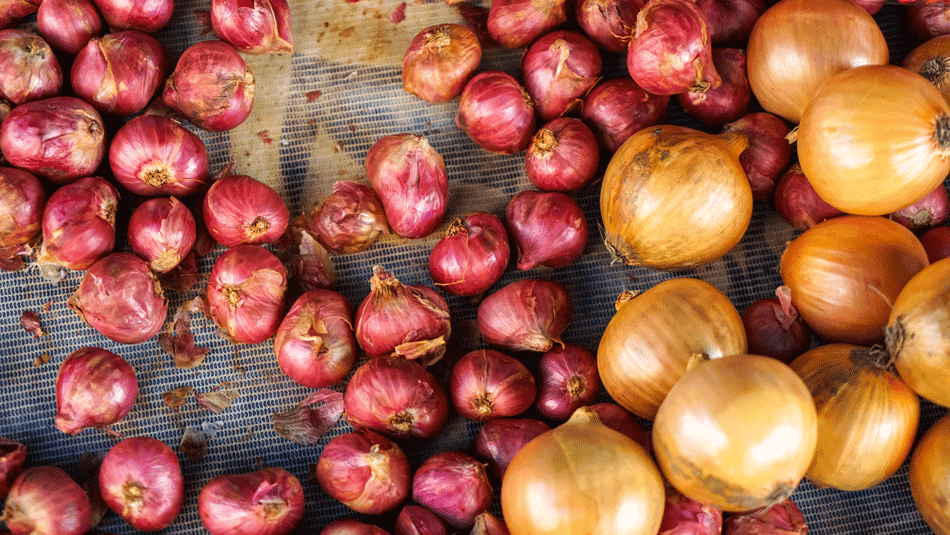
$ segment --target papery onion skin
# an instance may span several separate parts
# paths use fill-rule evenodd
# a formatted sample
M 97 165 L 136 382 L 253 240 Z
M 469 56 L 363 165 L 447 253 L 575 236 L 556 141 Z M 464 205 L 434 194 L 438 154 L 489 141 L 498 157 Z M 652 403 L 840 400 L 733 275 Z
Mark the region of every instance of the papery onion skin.
M 661 475 L 653 461 L 644 450 L 631 439 L 599 423 L 590 411 L 582 407 L 565 423 L 537 437 L 520 450 L 509 465 L 501 486 L 501 508 L 507 526 L 513 535 L 538 535 L 560 533 L 587 533 L 593 535 L 656 535 L 662 519 L 664 500 L 664 487 Z
M 773 504 L 791 495 L 805 474 L 813 458 L 817 442 L 817 416 L 810 392 L 804 383 L 787 365 L 769 357 L 740 354 L 705 361 L 686 372 L 672 388 L 657 412 L 652 431 L 654 449 L 659 466 L 667 480 L 680 492 L 692 499 L 720 507 L 725 511 L 744 511 Z
M 564 0 L 550 0 L 542 2 L 531 0 L 492 0 L 487 20 L 487 29 L 490 36 L 498 43 L 507 48 L 518 48 L 526 46 L 541 36 L 565 23 L 568 19 L 568 2 Z
M 915 232 L 922 231 L 940 224 L 946 220 L 950 209 L 950 197 L 944 184 L 940 183 L 934 190 L 907 207 L 888 215 L 889 218 L 900 223 Z
M 765 10 L 767 2 L 761 0 L 698 0 L 697 4 L 705 15 L 709 29 L 710 37 L 713 44 L 728 43 L 747 40 L 751 32 L 755 22 Z
M 274 352 L 281 370 L 294 381 L 309 388 L 324 388 L 337 383 L 349 373 L 355 361 L 357 347 L 353 332 L 353 309 L 347 300 L 337 292 L 324 289 L 315 289 L 306 292 L 297 299 L 279 325 L 274 341 Z
M 673 95 L 688 91 L 700 93 L 720 86 L 721 80 L 711 57 L 712 47 L 708 27 L 704 14 L 691 0 L 649 0 L 637 14 L 637 24 L 628 49 L 626 64 L 631 78 L 643 89 L 656 95 Z
M 536 40 L 526 51 L 522 58 L 522 79 L 527 92 L 535 103 L 537 112 L 543 120 L 550 121 L 565 114 L 581 103 L 582 96 L 599 80 L 602 62 L 599 51 L 592 41 L 581 33 L 564 30 L 559 30 L 547 34 Z
M 207 148 L 200 138 L 170 118 L 156 115 L 141 115 L 130 120 L 116 132 L 109 146 L 109 164 L 117 180 L 127 189 L 136 194 L 146 196 L 169 195 L 183 197 L 199 192 L 207 187 L 209 168 Z
M 122 0 L 93 0 L 107 22 L 112 31 L 137 30 L 147 33 L 154 33 L 163 28 L 170 20 L 174 11 L 174 0 L 152 0 L 144 1 Z
M 400 357 L 384 356 L 372 358 L 357 368 L 347 385 L 344 396 L 344 408 L 347 421 L 356 429 L 367 428 L 392 438 L 432 438 L 440 433 L 448 421 L 449 403 L 444 391 L 436 378 L 418 363 Z
M 805 476 L 820 489 L 829 487 L 849 491 L 863 490 L 878 484 L 894 474 L 910 453 L 918 426 L 920 409 L 918 397 L 887 363 L 887 352 L 847 344 L 828 344 L 808 351 L 790 363 L 790 367 L 801 377 L 813 395 L 818 416 L 818 442 L 814 458 Z
M 950 106 L 933 85 L 921 76 L 897 66 L 860 66 L 837 74 L 826 81 L 803 113 L 797 136 L 797 151 L 802 169 L 820 197 L 838 210 L 857 215 L 883 215 L 902 209 L 929 193 L 942 182 L 950 170 Z M 886 137 L 874 126 L 888 124 Z M 894 100 L 896 94 L 908 97 Z
M 458 96 L 481 62 L 482 47 L 475 33 L 467 27 L 459 24 L 444 23 L 430 26 L 422 30 L 414 37 L 404 55 L 401 74 L 404 90 L 428 102 L 435 103 L 447 102 Z
M 833 207 L 823 200 L 814 189 L 798 163 L 794 163 L 779 179 L 774 190 L 774 200 L 775 208 L 785 221 L 798 230 L 804 231 L 826 220 L 847 214 Z
M 99 177 L 84 177 L 71 184 L 62 186 L 51 194 L 44 208 L 42 220 L 43 243 L 37 260 L 40 264 L 49 263 L 76 270 L 84 270 L 112 251 L 115 243 L 116 212 L 118 208 L 119 194 L 111 184 Z
M 785 285 L 791 289 L 792 303 L 812 330 L 826 340 L 865 345 L 882 342 L 892 305 L 906 283 L 929 264 L 925 250 L 913 233 L 898 223 L 881 217 L 861 216 L 842 216 L 821 223 L 804 232 L 787 246 L 780 262 L 780 272 Z
M 0 151 L 11 165 L 21 168 L 60 184 L 72 182 L 79 178 L 93 174 L 101 162 L 105 153 L 106 139 L 104 127 L 101 116 L 91 105 L 75 97 L 53 97 L 30 102 L 14 107 L 0 125 Z
M 592 88 L 585 98 L 581 113 L 582 118 L 591 128 L 603 149 L 613 154 L 629 137 L 646 127 L 661 123 L 665 118 L 670 97 L 665 95 L 655 95 L 645 91 L 629 78 L 616 78 L 603 81 Z
M 138 113 L 147 106 L 168 75 L 169 61 L 167 52 L 162 44 L 148 33 L 131 30 L 107 34 L 100 38 L 92 38 L 76 56 L 71 69 L 70 78 L 74 94 L 92 104 L 101 112 L 120 115 L 130 115 Z
M 157 278 L 144 261 L 132 253 L 118 252 L 106 256 L 88 268 L 76 292 L 68 300 L 68 306 L 78 313 L 86 323 L 110 339 L 124 344 L 137 344 L 150 339 L 161 330 L 167 315 L 168 303 Z
M 478 295 L 488 290 L 504 273 L 507 268 L 510 256 L 510 246 L 505 226 L 497 216 L 481 212 L 474 212 L 454 221 L 446 230 L 444 235 L 433 248 L 429 256 L 429 274 L 438 288 L 455 295 L 466 296 Z
M 106 504 L 137 530 L 144 531 L 157 531 L 170 525 L 177 517 L 183 506 L 185 497 L 185 483 L 177 455 L 169 446 L 157 439 L 146 436 L 126 438 L 112 447 L 103 459 L 98 476 L 99 487 Z
M 354 511 L 365 514 L 381 514 L 395 509 L 410 495 L 411 473 L 408 460 L 399 446 L 388 439 L 370 430 L 359 430 L 334 437 L 326 445 L 320 455 L 316 470 L 317 481 L 322 489 L 330 496 Z
M 945 415 L 926 431 L 914 450 L 909 466 L 909 483 L 912 496 L 917 509 L 929 527 L 938 535 L 950 535 L 950 517 L 948 489 L 950 489 L 950 472 L 946 461 L 950 455 L 950 415 Z
M 566 344 L 563 348 L 555 347 L 540 357 L 538 364 L 539 388 L 538 397 L 535 407 L 542 416 L 550 420 L 565 421 L 580 407 L 589 405 L 595 401 L 601 389 L 601 383 L 598 373 L 595 355 L 588 350 L 575 344 Z
M 635 27 L 637 14 L 644 4 L 644 0 L 583 0 L 576 2 L 575 18 L 585 34 L 603 50 L 618 53 L 626 52 L 630 35 Z
M 459 529 L 472 527 L 476 517 L 490 507 L 494 496 L 494 492 L 483 465 L 474 458 L 464 453 L 453 451 L 444 451 L 432 455 L 421 464 L 413 476 L 412 485 L 412 496 L 414 501 L 426 507 L 453 528 Z
M 57 429 L 74 436 L 87 427 L 105 428 L 120 421 L 131 409 L 136 400 L 139 388 L 134 369 L 124 358 L 110 351 L 96 347 L 84 347 L 69 354 L 63 361 L 57 373 L 56 386 L 56 399 L 57 411 L 54 423 Z
M 449 380 L 449 394 L 456 411 L 464 417 L 476 421 L 484 421 L 501 417 L 511 417 L 519 415 L 531 407 L 535 399 L 537 391 L 536 381 L 526 366 L 518 360 L 501 352 L 489 349 L 470 351 L 464 355 L 453 365 Z
M 198 498 L 198 512 L 204 526 L 212 535 L 256 534 L 271 535 L 284 535 L 292 531 L 305 513 L 305 497 L 303 487 L 297 478 L 283 468 L 271 467 L 244 474 L 225 474 L 212 478 L 202 489 Z
M 461 94 L 459 105 L 459 112 L 455 119 L 455 124 L 480 146 L 491 152 L 506 154 L 516 153 L 527 148 L 535 132 L 535 104 L 523 87 L 513 76 L 500 71 L 486 71 L 478 74 L 468 81 Z
M 216 241 L 227 247 L 232 247 L 242 244 L 260 245 L 274 242 L 283 235 L 288 226 L 290 217 L 289 210 L 282 197 L 272 187 L 247 175 L 232 175 L 217 180 L 211 186 L 204 196 L 202 206 L 203 220 L 208 231 Z
M 37 14 L 37 31 L 54 49 L 61 50 L 68 54 L 75 55 L 85 46 L 89 39 L 101 33 L 102 27 L 100 16 L 94 5 L 88 0 L 53 0 L 49 2 L 41 2 Z
M 235 47 L 238 51 L 249 54 L 288 53 L 292 54 L 294 50 L 293 36 L 291 30 L 291 13 L 287 0 L 262 0 L 251 2 L 240 2 L 236 0 L 215 0 L 211 2 L 210 17 L 212 28 L 217 36 Z
M 51 47 L 41 36 L 25 30 L 13 29 L 2 29 L 0 33 L 0 90 L 0 96 L 15 105 L 30 101 L 53 97 L 59 93 L 63 84 L 63 75 L 61 66 Z
M 536 437 L 550 430 L 550 426 L 540 420 L 529 418 L 497 418 L 488 421 L 480 428 L 476 436 L 474 447 L 477 455 L 487 462 L 488 468 L 494 476 L 501 480 L 510 462 L 522 447 Z
M 361 252 L 370 248 L 389 228 L 382 202 L 372 187 L 352 181 L 336 181 L 333 186 L 332 193 L 307 218 L 306 225 L 316 236 L 319 242 L 330 251 L 337 254 L 347 254 Z
M 189 208 L 175 197 L 151 199 L 141 204 L 132 214 L 129 220 L 127 238 L 133 251 L 147 261 L 151 269 L 157 273 L 165 273 L 173 269 L 191 251 L 196 239 L 196 221 Z
M 525 171 L 530 182 L 543 191 L 557 191 L 566 192 L 578 190 L 591 182 L 597 171 L 600 161 L 598 144 L 593 132 L 582 122 L 576 118 L 562 117 L 553 120 L 542 126 L 535 135 L 531 144 L 527 149 Z
M 793 154 L 792 145 L 785 139 L 790 130 L 783 120 L 775 115 L 765 112 L 755 112 L 744 116 L 733 122 L 724 125 L 723 132 L 736 131 L 746 134 L 750 144 L 740 155 L 739 159 L 750 183 L 754 200 L 765 201 L 771 199 L 780 175 L 789 167 Z
M 571 322 L 573 310 L 571 298 L 566 288 L 555 281 L 539 279 L 522 279 L 511 283 L 484 298 L 477 309 L 477 322 L 480 333 L 488 343 L 511 351 L 527 351 L 544 352 L 550 350 L 555 343 L 563 345 L 560 336 Z
M 421 506 L 411 504 L 403 507 L 397 517 L 394 527 L 393 535 L 447 535 L 447 531 L 445 526 L 441 519 L 427 509 Z
M 799 123 L 806 107 L 813 98 L 824 81 L 838 72 L 863 65 L 886 65 L 889 60 L 888 46 L 880 27 L 868 13 L 848 0 L 783 0 L 767 10 L 757 19 L 749 38 L 747 50 L 749 84 L 755 97 L 765 110 L 781 117 L 794 124 Z
M 341 519 L 332 522 L 321 531 L 319 535 L 390 535 L 388 532 L 377 526 L 365 523 L 352 519 Z
M 196 43 L 185 50 L 179 58 L 174 70 L 166 82 L 162 94 L 163 103 L 183 115 L 191 122 L 200 128 L 214 132 L 230 130 L 243 123 L 252 111 L 256 83 L 254 75 L 238 52 L 229 44 L 219 40 L 210 40 Z
M 443 222 L 448 207 L 448 179 L 444 159 L 425 137 L 407 132 L 383 137 L 376 141 L 367 152 L 365 166 L 367 177 L 382 202 L 388 223 L 395 233 L 406 238 L 419 238 L 429 235 Z
M 931 264 L 945 258 L 950 257 L 950 227 L 944 226 L 939 226 L 925 232 L 918 237 L 927 252 L 928 258 Z
M 751 94 L 746 73 L 746 54 L 741 48 L 712 48 L 712 60 L 721 79 L 721 84 L 702 93 L 685 92 L 677 95 L 678 101 L 687 113 L 697 118 L 705 124 L 719 126 L 743 117 L 748 112 L 751 99 Z
M 613 400 L 626 409 L 645 419 L 653 419 L 667 394 L 681 376 L 701 361 L 746 352 L 747 342 L 741 317 L 727 296 L 707 282 L 692 278 L 674 278 L 662 282 L 631 298 L 623 293 L 616 313 L 607 324 L 597 349 L 597 363 L 600 379 Z
M 29 467 L 15 479 L 8 494 L 1 519 L 6 522 L 6 527 L 15 535 L 82 535 L 91 529 L 91 512 L 90 503 L 85 491 L 62 470 L 52 466 Z
M 600 208 L 607 248 L 613 258 L 628 264 L 662 270 L 686 269 L 710 263 L 729 252 L 742 238 L 751 220 L 753 204 L 751 187 L 739 160 L 739 155 L 749 143 L 743 134 L 729 132 L 716 137 L 683 126 L 663 125 L 642 130 L 628 139 L 614 155 L 607 167 L 601 187 Z
M 10 167 L 0 167 L 0 247 L 8 247 L 29 242 L 42 232 L 42 217 L 47 197 L 40 180 L 32 174 L 22 170 Z
M 517 193 L 508 203 L 505 214 L 507 225 L 518 252 L 517 268 L 524 271 L 539 265 L 554 268 L 566 266 L 580 257 L 587 245 L 588 225 L 585 214 L 578 204 L 569 195 L 559 192 L 539 192 L 530 190 Z
M 261 246 L 244 244 L 230 248 L 217 259 L 208 278 L 207 293 L 210 316 L 229 338 L 241 343 L 254 344 L 262 342 L 275 334 L 284 315 L 285 296 L 288 278 L 286 269 L 276 256 Z
M 942 35 L 928 40 L 911 51 L 900 64 L 905 68 L 922 76 L 932 83 L 940 92 L 944 99 L 950 101 L 950 35 Z
M 718 535 L 722 534 L 723 515 L 721 510 L 715 506 L 698 502 L 683 495 L 671 487 L 666 487 L 666 500 L 663 515 L 663 519 L 658 535 Z
M 808 529 L 805 518 L 801 511 L 791 499 L 787 499 L 782 502 L 771 506 L 731 515 L 725 520 L 723 535 L 757 535 L 773 533 L 784 535 L 807 535 Z

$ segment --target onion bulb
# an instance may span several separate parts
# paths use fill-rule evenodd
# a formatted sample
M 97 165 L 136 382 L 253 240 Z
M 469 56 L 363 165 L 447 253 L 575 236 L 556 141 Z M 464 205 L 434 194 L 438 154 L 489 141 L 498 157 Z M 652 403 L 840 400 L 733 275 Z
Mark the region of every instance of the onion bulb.
M 909 465 L 909 480 L 912 497 L 918 510 L 930 528 L 938 535 L 950 535 L 950 465 L 947 461 L 950 457 L 950 415 L 946 415 L 937 422 L 923 435 L 914 452 Z
M 810 465 L 817 446 L 817 416 L 814 402 L 807 386 L 787 365 L 769 357 L 743 354 L 728 356 L 703 362 L 684 374 L 671 390 L 657 412 L 652 432 L 656 460 L 664 475 L 675 488 L 689 498 L 718 506 L 725 511 L 744 511 L 781 502 L 793 493 Z
M 942 35 L 928 40 L 911 51 L 904 59 L 902 63 L 903 67 L 924 77 L 936 87 L 947 101 L 950 102 L 950 35 Z

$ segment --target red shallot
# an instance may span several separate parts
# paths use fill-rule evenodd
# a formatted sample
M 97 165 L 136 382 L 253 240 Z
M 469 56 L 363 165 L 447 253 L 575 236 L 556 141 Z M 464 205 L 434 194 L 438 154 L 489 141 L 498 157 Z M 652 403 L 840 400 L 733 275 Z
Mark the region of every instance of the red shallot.
M 0 29 L 0 96 L 15 105 L 55 96 L 60 92 L 63 84 L 63 74 L 60 64 L 51 47 L 42 37 L 29 31 L 17 29 Z
M 350 379 L 344 395 L 344 408 L 347 421 L 356 429 L 371 429 L 392 438 L 432 438 L 439 434 L 447 423 L 449 412 L 448 400 L 437 379 L 418 363 L 401 357 L 383 356 L 372 358 L 357 369 Z
M 600 162 L 597 140 L 591 130 L 577 118 L 562 117 L 545 124 L 534 136 L 532 144 L 527 149 L 525 170 L 529 181 L 543 191 L 558 191 L 567 192 L 577 190 L 590 183 L 596 173 Z
M 510 417 L 519 415 L 531 407 L 537 393 L 537 388 L 534 377 L 525 365 L 516 359 L 501 352 L 489 349 L 470 351 L 460 358 L 453 367 L 449 380 L 449 392 L 453 405 L 458 413 L 464 417 L 472 420 L 483 421 L 501 417 Z
M 132 251 L 148 262 L 150 268 L 157 273 L 165 273 L 177 266 L 193 247 L 196 237 L 196 225 L 194 217 L 189 209 L 175 197 L 149 199 L 141 204 L 132 214 L 129 220 L 127 236 Z
M 939 36 L 950 34 L 950 6 L 942 5 L 913 5 L 907 7 L 906 16 L 909 25 L 920 41 L 924 42 Z
M 259 245 L 273 242 L 282 236 L 287 229 L 290 217 L 289 210 L 283 199 L 274 189 L 260 181 L 245 175 L 231 175 L 215 181 L 206 193 L 202 204 L 203 220 L 208 231 L 216 241 L 227 247 L 232 247 L 242 244 L 250 244 Z
M 556 347 L 545 353 L 538 362 L 539 385 L 538 398 L 535 406 L 539 413 L 546 418 L 557 421 L 566 421 L 579 407 L 589 405 L 595 401 L 601 389 L 601 385 L 595 355 L 585 348 L 572 344 L 568 344 L 561 348 Z
M 174 9 L 174 0 L 166 0 L 131 1 L 127 0 L 93 0 L 98 9 L 105 19 L 112 31 L 137 30 L 147 33 L 153 33 L 163 28 L 172 17 Z
M 174 451 L 162 441 L 146 436 L 139 436 L 125 439 L 114 445 L 106 454 L 99 469 L 98 482 L 102 497 L 107 505 L 133 527 L 141 531 L 157 531 L 170 525 L 177 517 L 183 506 L 185 497 L 185 484 L 178 458 Z
M 50 195 L 43 212 L 42 223 L 43 242 L 36 261 L 42 266 L 48 265 L 76 270 L 84 270 L 113 250 L 115 239 L 116 214 L 119 197 L 117 190 L 107 181 L 99 177 L 86 177 L 60 187 Z
M 381 514 L 395 509 L 410 495 L 411 473 L 407 458 L 398 445 L 386 438 L 370 430 L 359 430 L 334 437 L 329 441 L 320 454 L 316 470 L 317 481 L 322 489 L 330 496 L 354 511 L 366 514 Z
M 620 53 L 626 52 L 630 38 L 636 25 L 636 17 L 645 0 L 581 0 L 576 3 L 576 20 L 587 36 L 595 42 L 600 48 L 611 52 Z
M 208 151 L 200 138 L 170 118 L 157 115 L 141 115 L 130 120 L 116 132 L 109 146 L 109 164 L 117 180 L 127 189 L 136 194 L 146 196 L 171 195 L 182 197 L 198 192 L 206 187 L 209 173 Z
M 531 0 L 492 0 L 487 20 L 487 29 L 491 37 L 498 43 L 507 48 L 518 48 L 526 46 L 541 36 L 563 24 L 568 20 L 568 0 L 553 0 L 542 2 Z
M 744 310 L 741 316 L 748 341 L 748 353 L 768 356 L 789 363 L 810 348 L 811 331 L 798 314 L 792 303 L 791 290 L 786 286 L 781 286 L 776 291 L 776 297 L 757 300 Z
M 721 85 L 701 93 L 685 92 L 677 95 L 679 103 L 687 113 L 697 118 L 705 124 L 719 126 L 739 119 L 747 114 L 751 100 L 751 93 L 746 72 L 746 56 L 744 50 L 736 48 L 713 48 L 712 53 L 713 63 L 721 78 Z
M 474 76 L 466 85 L 461 94 L 458 113 L 455 119 L 455 124 L 480 146 L 489 151 L 504 154 L 512 154 L 527 148 L 535 132 L 535 104 L 520 83 L 509 74 L 499 71 L 485 71 Z
M 352 326 L 353 310 L 348 301 L 340 294 L 327 289 L 315 289 L 306 292 L 298 298 L 280 324 L 274 339 L 274 352 L 282 372 L 299 384 L 309 388 L 323 388 L 337 383 L 349 373 L 355 361 L 357 348 Z
M 454 451 L 444 451 L 432 455 L 420 465 L 413 477 L 412 486 L 412 496 L 414 500 L 437 515 L 451 527 L 456 529 L 469 528 L 473 526 L 477 516 L 488 509 L 491 505 L 494 493 L 483 464 L 467 454 Z
M 276 256 L 261 246 L 244 244 L 230 248 L 217 259 L 208 278 L 207 293 L 210 316 L 229 338 L 239 343 L 254 344 L 262 342 L 275 334 L 280 322 L 283 318 L 287 277 L 286 269 Z
M 487 421 L 478 431 L 475 441 L 475 450 L 477 455 L 487 462 L 488 467 L 494 476 L 501 480 L 510 462 L 521 448 L 534 438 L 551 429 L 549 425 L 539 420 L 528 418 L 498 418 Z
M 291 13 L 287 0 L 257 0 L 250 2 L 235 0 L 212 0 L 210 12 L 211 25 L 216 35 L 233 46 L 240 52 L 251 54 L 286 53 L 293 53 L 294 46 L 291 28 Z
M 427 509 L 421 506 L 411 504 L 403 507 L 396 518 L 393 535 L 447 535 L 447 531 L 445 526 L 441 519 Z
M 4 437 L 0 437 L 0 499 L 5 498 L 9 491 L 14 480 L 18 477 L 21 472 L 26 459 L 26 445 Z
M 723 126 L 723 132 L 741 132 L 748 138 L 749 146 L 740 154 L 739 159 L 751 185 L 754 200 L 765 201 L 770 200 L 780 175 L 789 167 L 794 151 L 786 138 L 790 130 L 785 122 L 777 116 L 766 112 L 754 112 Z
M 42 216 L 46 202 L 46 196 L 43 186 L 38 178 L 30 173 L 19 169 L 8 167 L 0 167 L 0 250 L 5 251 L 10 247 L 30 242 L 41 232 Z
M 51 466 L 40 466 L 26 469 L 15 479 L 7 496 L 1 520 L 5 522 L 7 527 L 13 535 L 82 535 L 91 529 L 91 508 L 89 499 L 85 491 L 61 469 Z
M 96 347 L 84 347 L 73 352 L 64 359 L 59 369 L 56 381 L 56 397 L 57 413 L 54 421 L 56 428 L 68 434 L 74 435 L 89 427 L 104 429 L 111 432 L 110 426 L 120 421 L 129 412 L 136 400 L 139 390 L 134 368 L 120 356 L 110 351 Z
M 390 535 L 388 532 L 377 526 L 369 524 L 352 519 L 340 519 L 330 523 L 321 531 L 319 535 Z
M 836 209 L 820 198 L 803 172 L 799 164 L 795 163 L 780 177 L 774 192 L 774 201 L 776 209 L 785 221 L 798 230 L 804 231 L 819 223 L 832 218 L 845 215 L 842 211 Z
M 804 516 L 799 508 L 790 499 L 769 507 L 731 516 L 725 520 L 723 535 L 758 535 L 771 533 L 785 535 L 805 535 L 809 532 Z
M 668 104 L 670 97 L 665 95 L 656 95 L 646 92 L 631 79 L 625 77 L 602 81 L 591 89 L 585 98 L 581 112 L 581 118 L 590 126 L 602 148 L 612 154 L 634 133 L 648 126 L 658 124 L 665 119 Z
M 38 0 L 5 0 L 0 6 L 0 28 L 5 28 L 17 20 L 37 12 L 38 7 L 40 3 Z
M 934 190 L 911 205 L 889 215 L 889 218 L 900 223 L 913 231 L 922 231 L 943 223 L 947 218 L 950 207 L 950 197 L 945 186 L 942 182 Z
M 718 535 L 722 534 L 723 514 L 720 508 L 714 505 L 704 504 L 686 497 L 670 486 L 666 486 L 666 498 L 660 530 L 658 535 Z
M 554 268 L 565 266 L 580 257 L 586 247 L 588 238 L 588 224 L 584 213 L 576 201 L 564 193 L 554 192 L 523 191 L 515 195 L 509 202 L 506 209 L 506 221 L 518 251 L 517 267 L 521 270 L 528 270 L 538 265 Z
M 579 105 L 584 94 L 599 80 L 601 69 L 601 57 L 598 49 L 593 42 L 581 33 L 563 30 L 558 30 L 542 36 L 529 47 L 522 58 L 522 75 L 525 89 L 534 101 L 537 112 L 543 120 L 550 121 L 561 116 Z
M 950 257 L 950 227 L 946 226 L 938 226 L 923 233 L 919 238 L 927 253 L 929 262 L 933 263 L 944 258 Z
M 379 238 L 389 230 L 382 202 L 372 187 L 352 181 L 336 181 L 333 186 L 332 192 L 317 209 L 310 214 L 306 221 L 306 227 L 315 234 L 318 241 L 328 250 L 337 254 L 345 254 L 361 252 L 370 248 Z
M 563 345 L 560 336 L 570 323 L 573 309 L 571 299 L 565 287 L 555 281 L 539 279 L 523 279 L 511 283 L 486 297 L 479 306 L 477 312 L 477 319 L 479 331 L 488 343 L 513 351 L 527 351 L 544 352 L 550 350 L 555 343 Z
M 403 86 L 406 91 L 428 102 L 437 103 L 448 102 L 460 94 L 466 83 L 480 64 L 482 53 L 482 47 L 476 34 L 465 25 L 446 23 L 426 27 L 413 38 L 403 58 L 402 71 Z
M 635 441 L 643 447 L 646 452 L 652 456 L 653 452 L 653 446 L 651 434 L 639 424 L 631 413 L 616 403 L 604 402 L 606 403 L 597 403 L 587 406 L 589 410 L 595 413 L 599 421 L 604 425 L 622 433 Z
M 490 512 L 486 511 L 477 516 L 472 530 L 469 535 L 510 535 L 510 531 L 508 530 L 507 526 L 503 520 L 493 515 Z
M 391 355 L 412 359 L 420 359 L 426 366 L 440 360 L 445 352 L 445 347 L 451 332 L 451 324 L 448 306 L 444 298 L 434 290 L 425 286 L 405 285 L 379 265 L 373 267 L 373 275 L 370 280 L 371 291 L 362 301 L 355 314 L 355 337 L 361 348 L 371 357 Z
M 305 495 L 300 481 L 288 471 L 278 467 L 272 467 L 245 474 L 227 474 L 214 477 L 202 488 L 198 498 L 198 512 L 204 526 L 211 535 L 255 534 L 268 535 L 284 535 L 290 532 L 302 518 L 305 511 Z
M 74 56 L 85 46 L 89 39 L 100 34 L 102 30 L 101 18 L 96 8 L 90 0 L 52 0 L 48 2 L 44 0 L 40 5 L 36 15 L 37 31 L 49 44 L 53 48 Z
M 765 10 L 767 3 L 763 0 L 697 0 L 696 4 L 704 14 L 708 25 L 710 37 L 713 44 L 732 43 L 747 40 L 756 20 Z
M 474 212 L 456 220 L 449 226 L 444 235 L 433 248 L 429 256 L 429 272 L 432 279 L 439 288 L 456 295 L 467 296 L 478 295 L 488 290 L 504 273 L 508 265 L 510 254 L 510 247 L 506 230 L 502 222 L 496 215 L 479 212 Z

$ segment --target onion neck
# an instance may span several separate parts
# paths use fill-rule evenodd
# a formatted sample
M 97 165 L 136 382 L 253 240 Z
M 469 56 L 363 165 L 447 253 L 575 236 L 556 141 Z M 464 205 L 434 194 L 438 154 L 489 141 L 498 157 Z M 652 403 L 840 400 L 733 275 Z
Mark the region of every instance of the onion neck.
M 426 37 L 423 43 L 423 48 L 433 49 L 437 51 L 440 51 L 448 47 L 453 43 L 447 27 L 445 26 L 439 26 Z
M 919 69 L 919 74 L 928 80 L 935 86 L 939 87 L 945 83 L 950 82 L 950 57 L 939 55 L 929 59 L 922 64 Z
M 534 138 L 534 147 L 540 152 L 542 156 L 550 154 L 559 144 L 555 135 L 550 129 L 544 128 L 537 132 Z
M 124 509 L 123 512 L 123 516 L 127 516 L 136 512 L 143 504 L 145 490 L 143 486 L 136 482 L 132 481 L 127 481 L 122 488 Z
M 483 394 L 478 396 L 473 400 L 473 404 L 475 407 L 479 415 L 484 416 L 488 416 L 492 414 L 493 410 L 493 403 L 489 395 Z
M 262 216 L 256 217 L 249 226 L 247 230 L 248 235 L 254 237 L 260 236 L 267 232 L 270 227 L 270 223 Z
M 569 380 L 567 384 L 567 392 L 571 398 L 576 399 L 582 396 L 586 389 L 586 382 L 582 376 L 574 375 Z
M 414 419 L 412 415 L 406 409 L 391 416 L 388 420 L 389 426 L 396 431 L 402 434 L 406 434 L 411 430 Z
M 934 129 L 934 139 L 941 151 L 950 155 L 950 118 L 946 114 L 942 114 L 936 118 Z
M 147 185 L 151 187 L 159 187 L 166 183 L 170 182 L 170 177 L 169 168 L 164 165 L 147 166 L 141 173 L 141 180 Z
M 889 357 L 889 365 L 892 366 L 902 352 L 906 337 L 906 329 L 904 326 L 903 316 L 898 316 L 892 325 L 888 325 L 885 329 L 885 343 L 886 351 Z

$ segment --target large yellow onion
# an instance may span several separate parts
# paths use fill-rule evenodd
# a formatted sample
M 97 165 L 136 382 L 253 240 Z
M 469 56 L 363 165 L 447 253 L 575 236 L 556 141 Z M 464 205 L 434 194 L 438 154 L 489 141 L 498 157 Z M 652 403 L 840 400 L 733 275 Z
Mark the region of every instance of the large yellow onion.
M 847 344 L 829 344 L 807 351 L 789 365 L 803 380 L 812 393 L 818 416 L 818 443 L 814 458 L 805 476 L 818 487 L 830 487 L 850 491 L 867 489 L 883 481 L 895 473 L 911 451 L 919 420 L 920 408 L 918 397 L 887 363 L 888 359 L 885 351 Z
M 627 264 L 664 270 L 685 269 L 709 263 L 724 255 L 738 243 L 750 223 L 753 203 L 750 185 L 738 157 L 749 144 L 745 135 L 735 132 L 712 135 L 681 126 L 662 125 L 644 129 L 634 134 L 617 150 L 608 165 L 601 188 L 600 205 L 607 247 L 614 258 Z
M 817 443 L 817 416 L 810 392 L 801 379 L 785 364 L 773 358 L 754 355 L 733 355 L 703 362 L 689 371 L 675 384 L 658 410 L 652 431 L 656 459 L 665 477 L 682 494 L 697 501 L 718 506 L 725 511 L 745 511 L 779 503 L 793 493 L 811 463 Z
M 946 407 L 950 407 L 950 259 L 942 259 L 923 269 L 904 286 L 894 303 L 886 329 L 886 343 L 900 377 L 920 396 Z
M 950 106 L 937 89 L 923 77 L 904 68 L 888 65 L 858 67 L 841 72 L 828 79 L 805 110 L 797 133 L 798 155 L 802 170 L 819 196 L 830 205 L 846 213 L 861 215 L 885 215 L 907 207 L 935 189 L 950 172 Z
M 741 317 L 727 296 L 709 283 L 694 278 L 676 278 L 662 282 L 631 299 L 629 293 L 622 294 L 617 303 L 617 312 L 609 322 L 601 338 L 597 354 L 598 371 L 602 382 L 610 396 L 621 406 L 643 418 L 652 419 L 661 403 L 678 379 L 690 368 L 703 360 L 747 352 L 747 341 Z
M 592 410 L 582 407 L 565 423 L 536 437 L 520 449 L 506 469 L 501 488 L 501 505 L 503 516 L 511 535 L 655 535 L 659 529 L 665 504 L 665 494 L 662 478 L 654 462 L 641 446 L 625 435 L 601 424 Z
M 930 528 L 938 535 L 950 535 L 950 415 L 946 415 L 924 433 L 913 454 L 909 466 L 909 482 L 913 499 L 918 510 Z
M 813 331 L 830 341 L 869 345 L 883 341 L 892 305 L 906 283 L 928 264 L 927 252 L 913 233 L 898 223 L 882 217 L 862 216 L 842 216 L 815 225 L 789 243 L 780 261 L 780 272 L 785 285 L 791 289 L 792 303 Z
M 928 40 L 911 51 L 902 62 L 903 67 L 924 77 L 938 89 L 946 101 L 950 102 L 950 35 L 942 35 Z

